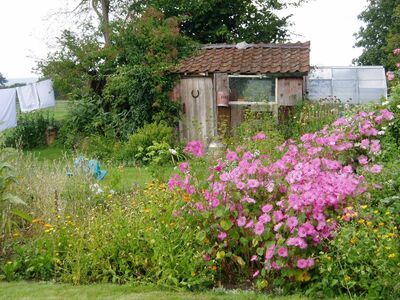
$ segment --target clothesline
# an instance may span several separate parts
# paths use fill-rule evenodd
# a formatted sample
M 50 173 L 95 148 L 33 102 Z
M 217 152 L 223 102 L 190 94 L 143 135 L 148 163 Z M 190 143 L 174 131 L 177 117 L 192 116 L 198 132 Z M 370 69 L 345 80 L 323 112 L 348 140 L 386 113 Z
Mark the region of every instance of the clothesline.
M 17 95 L 21 112 L 25 113 L 31 111 L 55 106 L 55 99 L 52 80 L 44 80 L 35 83 L 31 83 L 24 86 L 14 88 L 0 89 L 0 131 L 17 126 L 16 101 Z

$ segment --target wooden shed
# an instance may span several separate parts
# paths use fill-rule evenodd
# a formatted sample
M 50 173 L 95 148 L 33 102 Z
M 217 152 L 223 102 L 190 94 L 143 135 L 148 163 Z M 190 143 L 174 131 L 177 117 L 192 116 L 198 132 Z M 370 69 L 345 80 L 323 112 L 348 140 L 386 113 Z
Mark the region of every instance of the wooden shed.
M 182 61 L 174 72 L 182 76 L 171 97 L 176 101 L 181 101 L 183 117 L 180 126 L 180 137 L 184 140 L 198 139 L 208 144 L 213 137 L 217 135 L 217 127 L 224 123 L 231 128 L 235 128 L 241 121 L 246 109 L 254 111 L 269 111 L 277 118 L 280 111 L 287 111 L 288 107 L 293 106 L 304 97 L 305 78 L 310 70 L 310 43 L 268 44 L 248 44 L 244 42 L 234 45 L 221 44 L 204 46 L 196 55 Z

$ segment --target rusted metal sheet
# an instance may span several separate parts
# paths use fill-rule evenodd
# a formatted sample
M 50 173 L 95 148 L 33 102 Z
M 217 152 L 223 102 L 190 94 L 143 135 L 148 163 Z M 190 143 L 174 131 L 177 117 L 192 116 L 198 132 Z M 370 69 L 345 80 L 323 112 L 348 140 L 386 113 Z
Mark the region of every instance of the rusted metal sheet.
M 295 106 L 298 102 L 302 100 L 303 96 L 303 78 L 279 78 L 278 81 L 278 85 L 277 89 L 278 93 L 278 105 L 289 106 Z
M 214 92 L 212 78 L 208 77 L 195 77 L 193 78 L 187 78 L 181 79 L 180 88 L 180 94 L 182 102 L 182 109 L 183 114 L 180 126 L 181 132 L 181 140 L 200 140 L 207 145 L 215 134 L 216 130 L 216 125 L 214 97 Z

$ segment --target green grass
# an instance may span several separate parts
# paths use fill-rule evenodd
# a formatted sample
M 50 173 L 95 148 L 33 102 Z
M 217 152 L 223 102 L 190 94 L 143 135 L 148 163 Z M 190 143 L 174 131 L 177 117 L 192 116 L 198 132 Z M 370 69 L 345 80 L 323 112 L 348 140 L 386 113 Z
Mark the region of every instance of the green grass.
M 48 160 L 52 161 L 56 160 L 60 160 L 64 158 L 68 158 L 71 157 L 71 154 L 61 147 L 57 145 L 54 145 L 54 146 L 39 148 L 27 151 L 24 152 L 27 153 L 32 153 L 32 155 L 36 157 L 39 161 L 44 161 Z
M 45 111 L 49 111 L 49 112 L 54 114 L 54 119 L 58 121 L 61 121 L 65 119 L 68 113 L 68 109 L 69 107 L 72 103 L 71 101 L 61 100 L 57 100 L 56 102 L 56 106 L 51 108 L 45 109 L 43 110 Z
M 158 289 L 153 287 L 103 284 L 83 286 L 75 286 L 63 284 L 24 282 L 12 282 L 10 283 L 0 282 L 0 299 L 8 300 L 15 299 L 145 299 L 155 299 L 159 300 L 174 299 L 188 299 L 209 300 L 213 299 L 217 300 L 224 299 L 252 299 L 256 300 L 267 299 L 287 300 L 308 299 L 299 296 L 275 297 L 251 292 L 232 290 L 234 291 L 210 291 L 198 293 L 184 292 L 176 292 Z

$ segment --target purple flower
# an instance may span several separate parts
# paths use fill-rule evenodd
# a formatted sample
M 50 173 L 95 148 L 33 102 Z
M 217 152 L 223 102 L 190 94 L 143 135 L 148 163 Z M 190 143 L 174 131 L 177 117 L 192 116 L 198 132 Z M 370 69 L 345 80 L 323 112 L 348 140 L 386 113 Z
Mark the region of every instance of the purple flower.
M 253 278 L 257 277 L 259 275 L 259 271 L 257 269 L 257 271 L 253 273 Z
M 367 165 L 368 163 L 368 157 L 364 156 L 366 155 L 362 155 L 358 157 L 358 160 L 361 165 Z
M 382 167 L 383 166 L 379 165 L 376 164 L 372 166 L 370 170 L 371 172 L 377 174 L 381 172 L 382 168 Z
M 293 217 L 289 217 L 286 222 L 286 223 L 290 230 L 294 229 L 298 224 L 298 221 L 296 217 L 292 216 Z
M 260 132 L 258 133 L 252 137 L 252 140 L 255 141 L 259 140 L 263 140 L 267 137 L 266 136 L 263 132 Z
M 297 264 L 298 268 L 303 269 L 307 268 L 308 267 L 308 263 L 306 259 L 299 259 L 297 262 Z
M 254 255 L 252 256 L 250 261 L 252 261 L 252 262 L 257 260 L 258 256 L 257 258 L 257 255 Z
M 267 214 L 262 214 L 259 218 L 259 222 L 263 223 L 263 224 L 267 223 L 271 221 L 271 217 Z
M 279 222 L 284 219 L 284 213 L 283 215 L 282 211 L 274 211 L 273 213 L 275 222 Z
M 200 211 L 203 211 L 204 209 L 204 207 L 202 203 L 198 202 L 196 203 L 195 204 L 195 208 Z
M 258 180 L 254 179 L 250 179 L 247 184 L 249 188 L 255 188 L 259 187 L 260 184 Z

